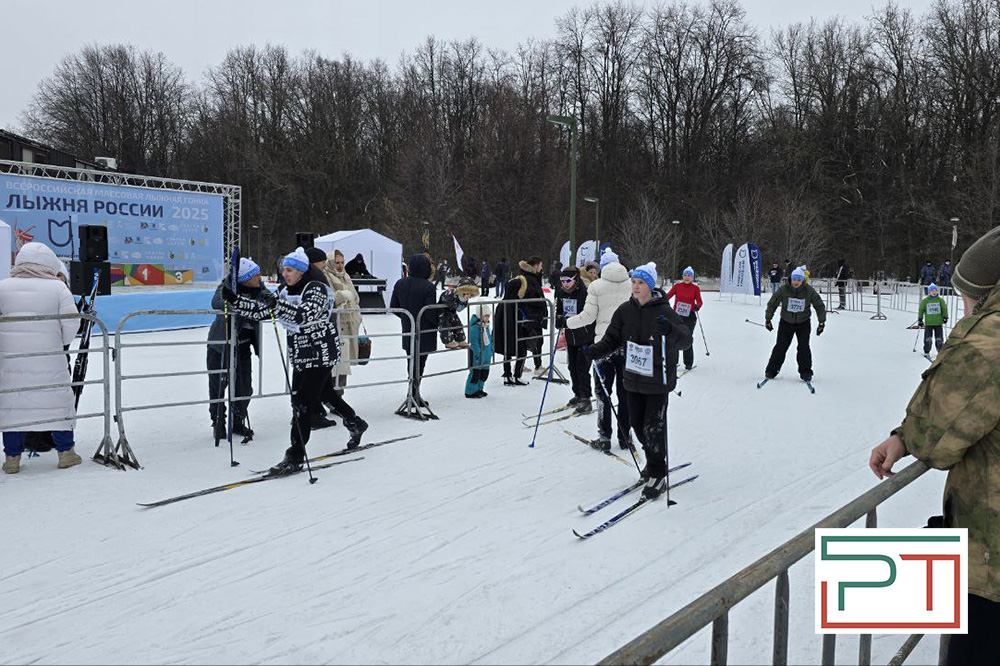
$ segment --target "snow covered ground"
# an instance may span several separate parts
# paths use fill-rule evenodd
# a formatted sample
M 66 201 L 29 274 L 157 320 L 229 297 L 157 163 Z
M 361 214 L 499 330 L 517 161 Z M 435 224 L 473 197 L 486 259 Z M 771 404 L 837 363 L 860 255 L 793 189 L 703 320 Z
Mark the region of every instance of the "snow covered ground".
M 427 379 L 422 390 L 441 420 L 422 424 L 392 415 L 405 389 L 393 386 L 348 391 L 347 398 L 371 425 L 368 441 L 420 433 L 421 437 L 365 452 L 363 461 L 322 470 L 314 486 L 302 474 L 147 511 L 134 505 L 240 479 L 279 460 L 288 442 L 288 398 L 259 399 L 250 406 L 256 440 L 235 450 L 241 466 L 232 470 L 226 446 L 214 448 L 206 405 L 126 413 L 127 434 L 143 470 L 117 472 L 92 463 L 57 471 L 54 453 L 23 461 L 22 474 L 0 478 L 3 535 L 0 567 L 0 663 L 589 663 L 597 660 L 878 482 L 867 469 L 868 452 L 897 423 L 926 363 L 912 348 L 911 313 L 887 312 L 888 321 L 876 322 L 863 313 L 831 314 L 825 335 L 813 339 L 816 395 L 810 395 L 794 372 L 794 350 L 778 379 L 756 390 L 774 336 L 744 320 L 763 320 L 763 306 L 710 296 L 702 311 L 711 357 L 697 334 L 697 369 L 682 379 L 669 411 L 671 462 L 690 461 L 699 480 L 675 492 L 676 507 L 657 502 L 588 542 L 579 542 L 570 531 L 598 524 L 606 511 L 582 519 L 575 506 L 602 498 L 633 480 L 636 473 L 563 434 L 563 427 L 593 437 L 594 416 L 541 427 L 537 448 L 528 449 L 532 430 L 521 427 L 521 414 L 537 412 L 544 385 L 503 388 L 497 367 L 487 383 L 488 399 L 463 399 L 465 373 Z M 770 662 L 772 585 L 730 614 L 731 663 Z M 819 662 L 821 640 L 813 634 L 811 557 L 792 569 L 790 663 Z M 920 526 L 939 506 L 944 475 L 932 471 L 879 510 L 881 526 Z M 202 346 L 125 349 L 124 374 L 202 369 Z M 124 405 L 195 399 L 207 395 L 204 377 L 126 381 Z M 668 663 L 708 663 L 710 632 L 706 630 L 664 660 Z M 272 332 L 267 328 L 264 392 L 280 391 L 284 383 Z M 353 382 L 386 380 L 403 374 L 402 360 L 356 368 Z M 348 436 L 339 426 L 313 433 L 311 455 L 341 449 Z M 200 340 L 207 329 L 128 335 L 127 342 Z M 77 428 L 80 454 L 91 455 L 100 440 L 100 423 L 86 420 Z M 464 351 L 432 356 L 427 372 L 465 366 Z M 873 660 L 886 663 L 903 640 L 876 636 Z M 857 663 L 857 638 L 840 638 L 838 663 Z M 936 663 L 937 640 L 926 639 L 910 663 Z M 369 333 L 399 331 L 396 318 L 369 316 Z M 397 339 L 375 338 L 375 357 L 400 354 Z M 553 408 L 570 397 L 568 387 L 552 386 L 546 405 Z M 82 411 L 99 411 L 100 392 L 88 386 Z

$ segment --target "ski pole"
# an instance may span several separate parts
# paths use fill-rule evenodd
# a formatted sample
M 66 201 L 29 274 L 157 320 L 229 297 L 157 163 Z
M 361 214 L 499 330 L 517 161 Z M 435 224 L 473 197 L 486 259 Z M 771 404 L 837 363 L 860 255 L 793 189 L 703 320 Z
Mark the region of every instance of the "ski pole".
M 750 323 L 756 326 L 763 327 L 761 328 L 766 328 L 765 325 L 758 322 L 747 319 L 745 319 L 745 323 Z
M 915 339 L 912 351 L 915 353 L 917 349 L 917 345 L 919 341 L 920 335 L 920 334 L 922 330 L 918 326 L 917 331 L 917 335 Z
M 592 361 L 592 367 L 597 378 L 599 388 L 607 400 L 616 422 L 619 427 L 619 437 L 621 437 L 621 422 L 610 395 L 608 391 L 605 387 L 603 377 L 599 369 L 596 361 Z M 629 450 L 635 465 L 641 477 L 642 472 L 635 454 L 634 448 L 629 445 Z M 626 432 L 626 437 L 629 435 Z
M 669 456 L 668 426 L 667 421 L 667 408 L 669 399 L 669 395 L 664 396 L 663 417 L 664 439 L 664 463 L 666 467 L 666 483 L 667 507 L 677 504 L 670 497 L 670 492 L 669 469 L 670 469 Z M 667 386 L 667 368 L 666 345 L 666 336 L 661 334 L 661 354 L 663 362 L 663 378 L 664 386 Z
M 225 362 L 227 371 L 226 376 L 227 438 L 230 450 L 231 467 L 239 466 L 239 462 L 235 461 L 232 438 L 233 424 L 233 403 L 232 398 L 233 386 L 232 377 L 234 370 L 235 347 L 230 345 L 231 337 L 231 329 L 235 324 L 235 314 L 231 317 L 228 311 L 228 300 L 224 305 L 224 319 L 226 326 Z M 218 446 L 218 440 L 215 445 Z
M 698 318 L 698 323 L 703 337 L 703 341 L 705 348 L 706 356 L 710 356 L 710 354 L 707 343 L 707 338 L 706 340 L 701 320 L 701 318 Z
M 529 448 L 534 448 L 538 430 L 539 428 L 541 416 L 543 410 L 548 388 L 551 383 L 552 374 L 554 363 L 554 357 L 558 346 L 553 342 L 550 357 L 547 379 L 540 406 L 532 439 L 529 445 Z
M 308 455 L 305 449 L 305 439 L 303 435 L 299 421 L 296 417 L 294 406 L 294 396 L 292 389 L 287 366 L 283 349 L 280 342 L 280 337 L 273 308 L 271 311 L 271 318 L 282 363 L 286 384 L 286 388 L 293 403 L 293 422 L 298 433 L 300 443 L 302 443 L 303 453 L 309 477 L 309 483 L 313 484 L 318 480 L 312 475 L 311 466 Z

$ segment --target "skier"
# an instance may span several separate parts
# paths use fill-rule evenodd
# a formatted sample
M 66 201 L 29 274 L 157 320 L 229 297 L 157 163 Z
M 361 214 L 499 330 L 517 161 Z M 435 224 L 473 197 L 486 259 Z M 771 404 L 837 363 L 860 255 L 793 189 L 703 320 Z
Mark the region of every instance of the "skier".
M 772 318 L 777 307 L 781 305 L 782 311 L 778 329 L 777 339 L 765 371 L 765 376 L 769 379 L 775 378 L 783 365 L 787 351 L 793 337 L 797 337 L 797 361 L 800 378 L 808 382 L 812 380 L 812 359 L 809 341 L 811 326 L 811 306 L 816 309 L 819 322 L 816 333 L 818 337 L 825 330 L 826 311 L 821 298 L 812 286 L 805 283 L 804 269 L 800 267 L 792 271 L 789 284 L 784 285 L 770 298 L 766 308 L 765 319 L 765 328 L 769 331 L 773 331 Z
M 951 288 L 952 275 L 953 271 L 950 260 L 945 260 L 939 271 L 939 280 L 941 288 Z
M 567 318 L 574 316 L 583 310 L 587 298 L 588 290 L 582 283 L 582 271 L 571 266 L 562 270 L 560 278 L 560 289 L 556 293 L 556 327 L 565 330 L 566 349 L 573 396 L 567 405 L 575 407 L 576 414 L 586 414 L 592 411 L 592 397 L 589 364 L 582 350 L 594 342 L 595 328 L 594 324 L 572 330 L 566 327 Z
M 640 475 L 647 480 L 642 496 L 655 500 L 666 488 L 666 414 L 669 393 L 676 387 L 677 350 L 686 349 L 691 343 L 691 332 L 672 309 L 662 292 L 656 289 L 656 267 L 653 262 L 638 267 L 630 273 L 632 298 L 616 310 L 600 342 L 588 347 L 585 353 L 589 359 L 601 359 L 618 350 L 625 351 L 624 379 L 631 424 L 645 452 L 646 466 Z
M 601 276 L 588 287 L 586 300 L 582 311 L 577 315 L 566 319 L 567 330 L 572 330 L 593 325 L 595 329 L 595 341 L 601 341 L 616 309 L 631 298 L 631 286 L 628 272 L 620 262 L 617 254 L 607 247 L 600 259 Z M 593 447 L 606 452 L 610 452 L 612 431 L 612 411 L 609 397 L 614 387 L 618 403 L 617 418 L 618 443 L 622 450 L 631 448 L 629 412 L 627 405 L 627 394 L 624 383 L 624 354 L 617 350 L 597 363 L 598 376 L 595 372 L 594 383 L 601 382 L 596 391 L 599 409 L 598 418 L 598 438 L 590 443 Z
M 936 271 L 931 261 L 927 261 L 921 270 L 920 275 L 920 285 L 926 286 L 932 283 L 936 280 Z
M 923 346 L 924 356 L 929 359 L 933 336 L 936 351 L 940 352 L 944 343 L 943 334 L 943 326 L 948 320 L 948 313 L 946 301 L 938 295 L 938 286 L 932 283 L 927 288 L 927 296 L 921 301 L 918 312 L 918 326 L 924 330 L 924 342 Z
M 440 311 L 438 325 L 442 343 L 449 349 L 466 348 L 470 346 L 466 341 L 465 329 L 457 313 L 466 308 L 469 299 L 478 294 L 478 289 L 474 283 L 467 278 L 461 278 L 459 284 L 451 290 L 445 290 L 438 302 L 446 308 Z
M 839 302 L 838 309 L 842 310 L 846 308 L 846 293 L 847 281 L 850 277 L 851 271 L 844 258 L 838 259 L 838 267 L 836 276 L 839 298 Z
M 251 351 L 260 354 L 260 323 L 235 315 L 236 363 L 234 371 L 235 385 L 232 421 L 232 434 L 252 439 L 253 433 L 249 426 L 248 417 L 249 400 L 238 399 L 253 395 Z M 228 430 L 225 396 L 229 373 L 208 374 L 209 399 L 220 401 L 208 404 L 216 442 L 226 439 Z M 229 366 L 230 351 L 226 343 L 229 323 L 224 315 L 217 315 L 209 330 L 206 364 L 209 371 L 227 370 Z M 237 293 L 259 301 L 270 294 L 261 279 L 259 266 L 250 259 L 240 258 L 237 279 Z M 222 290 L 228 280 L 223 280 L 212 297 L 212 307 L 216 310 L 223 310 L 224 301 Z
M 504 297 L 505 291 L 506 283 L 509 278 L 510 273 L 506 257 L 501 260 L 494 269 L 495 283 L 494 299 Z
M 0 418 L 5 458 L 2 470 L 8 474 L 19 473 L 21 456 L 29 432 L 49 432 L 58 454 L 58 469 L 65 469 L 79 464 L 83 461 L 75 451 L 74 427 L 76 414 L 74 394 L 70 386 L 71 373 L 65 356 L 50 353 L 65 348 L 73 341 L 80 323 L 73 297 L 66 285 L 56 277 L 61 265 L 50 247 L 37 242 L 27 242 L 18 250 L 9 278 L 0 281 L 0 313 L 11 317 L 45 315 L 75 315 L 65 319 L 0 323 L 0 350 L 6 354 L 49 353 L 41 356 L 13 358 L 0 356 Z M 23 426 L 15 424 L 45 420 L 49 421 Z M 29 387 L 51 385 L 56 388 L 33 389 Z
M 949 471 L 944 489 L 942 527 L 968 529 L 967 613 L 968 633 L 950 635 L 945 664 L 993 664 L 1000 648 L 1000 559 L 994 555 L 1000 538 L 1000 521 L 996 521 L 1000 488 L 996 454 L 1000 447 L 1000 399 L 1000 379 L 995 370 L 1000 364 L 1000 268 L 1000 228 L 995 228 L 978 240 L 964 253 L 953 275 L 953 285 L 962 297 L 966 312 L 931 369 L 926 371 L 907 407 L 903 421 L 872 451 L 868 466 L 879 479 L 892 475 L 894 463 L 909 454 L 931 467 Z
M 667 300 L 674 298 L 674 310 L 690 330 L 692 335 L 692 344 L 683 350 L 684 365 L 686 370 L 691 370 L 694 365 L 694 357 L 693 338 L 695 327 L 697 323 L 697 313 L 703 304 L 700 288 L 694 282 L 694 269 L 689 266 L 683 270 L 682 281 L 673 285 L 666 295 Z
M 404 309 L 411 313 L 421 332 L 416 342 L 415 357 L 416 368 L 410 367 L 411 374 L 414 378 L 413 394 L 418 406 L 428 406 L 420 394 L 420 385 L 427 359 L 427 355 L 437 349 L 437 331 L 441 310 L 433 308 L 424 311 L 423 318 L 418 321 L 418 316 L 423 307 L 436 303 L 436 289 L 430 280 L 431 274 L 431 262 L 424 254 L 415 254 L 410 257 L 408 264 L 408 276 L 397 281 L 394 286 L 390 307 Z M 410 319 L 397 312 L 402 324 L 402 348 L 406 354 L 410 354 L 411 334 L 416 335 L 416 331 L 411 331 Z
M 547 326 L 548 305 L 539 299 L 545 298 L 542 288 L 542 259 L 537 256 L 532 256 L 526 261 L 520 261 L 519 266 L 522 274 L 518 277 L 525 281 L 525 290 L 521 300 L 536 300 L 521 305 L 521 336 L 525 341 L 526 347 L 532 354 L 534 366 L 534 377 L 539 378 L 545 375 L 546 369 L 542 367 L 541 353 L 543 332 Z
M 323 275 L 310 265 L 305 251 L 299 247 L 283 259 L 283 273 L 287 287 L 276 295 L 270 294 L 258 301 L 232 291 L 227 284 L 223 284 L 223 295 L 239 316 L 258 321 L 273 318 L 286 328 L 289 360 L 292 367 L 291 395 L 293 418 L 290 436 L 291 444 L 281 462 L 271 468 L 270 473 L 277 475 L 294 473 L 301 470 L 306 457 L 306 447 L 311 435 L 311 416 L 332 377 L 331 372 L 340 360 L 338 331 L 330 316 L 331 298 L 328 285 Z M 331 392 L 327 397 L 344 422 L 350 434 L 347 449 L 357 448 L 368 426 L 341 396 Z
M 469 326 L 470 332 L 469 364 L 470 370 L 465 389 L 465 398 L 482 398 L 488 395 L 484 390 L 485 382 L 488 378 L 494 350 L 493 336 L 490 330 L 491 309 L 489 305 L 479 303 L 471 305 L 472 313 Z
M 776 292 L 781 282 L 784 275 L 783 272 L 779 266 L 778 262 L 773 262 L 772 267 L 769 272 L 769 279 L 772 293 Z
M 335 420 L 328 419 L 324 403 L 328 403 L 327 392 L 335 390 L 334 382 L 332 381 L 326 385 L 319 400 L 312 410 L 311 423 L 312 431 L 337 425 Z M 325 282 L 329 287 L 330 283 L 327 275 L 328 261 L 327 254 L 318 247 L 310 247 L 305 249 L 311 267 L 323 276 Z M 331 288 L 330 293 L 334 293 Z

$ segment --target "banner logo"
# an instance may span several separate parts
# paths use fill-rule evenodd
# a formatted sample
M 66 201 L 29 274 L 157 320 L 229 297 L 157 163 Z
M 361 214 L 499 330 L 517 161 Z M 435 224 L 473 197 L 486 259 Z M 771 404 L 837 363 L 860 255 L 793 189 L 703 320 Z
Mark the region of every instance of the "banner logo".
M 815 624 L 817 633 L 840 634 L 885 633 L 900 634 L 918 633 L 935 634 L 967 633 L 967 529 L 816 529 L 815 534 Z

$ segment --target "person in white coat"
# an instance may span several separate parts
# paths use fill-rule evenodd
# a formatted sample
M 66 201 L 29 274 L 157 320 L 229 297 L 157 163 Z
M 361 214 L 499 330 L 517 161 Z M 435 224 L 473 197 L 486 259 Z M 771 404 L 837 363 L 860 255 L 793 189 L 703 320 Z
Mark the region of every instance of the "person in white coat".
M 7 354 L 24 354 L 36 352 L 61 352 L 73 341 L 80 321 L 74 318 L 17 322 L 0 322 L 0 427 L 5 455 L 3 471 L 9 474 L 20 472 L 20 459 L 28 432 L 50 431 L 59 457 L 58 466 L 61 470 L 81 463 L 81 457 L 74 452 L 75 403 L 73 392 L 69 385 L 71 376 L 66 357 L 62 353 L 30 357 L 8 358 Z M 24 245 L 18 253 L 9 278 L 0 282 L 0 316 L 11 317 L 78 314 L 70 289 L 56 276 L 62 269 L 53 251 L 42 243 L 32 242 Z M 67 384 L 56 388 L 34 389 L 29 387 Z
M 600 341 L 604 335 L 615 311 L 631 298 L 631 282 L 628 271 L 619 261 L 619 257 L 608 247 L 600 257 L 600 277 L 589 285 L 583 312 L 566 320 L 566 325 L 570 330 L 596 324 L 595 343 Z M 601 384 L 597 387 L 599 437 L 590 444 L 603 451 L 610 451 L 612 430 L 611 423 L 612 411 L 609 396 L 613 386 L 618 399 L 617 418 L 619 447 L 623 450 L 631 447 L 629 412 L 627 406 L 627 396 L 624 386 L 624 356 L 618 351 L 598 362 L 594 381 Z

